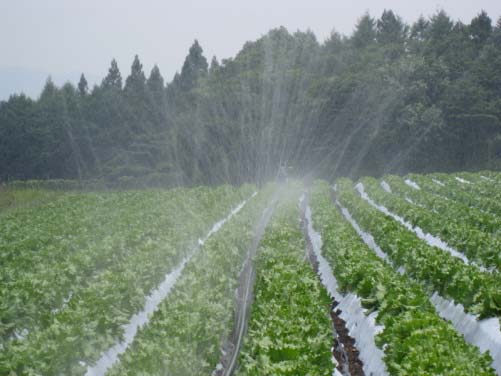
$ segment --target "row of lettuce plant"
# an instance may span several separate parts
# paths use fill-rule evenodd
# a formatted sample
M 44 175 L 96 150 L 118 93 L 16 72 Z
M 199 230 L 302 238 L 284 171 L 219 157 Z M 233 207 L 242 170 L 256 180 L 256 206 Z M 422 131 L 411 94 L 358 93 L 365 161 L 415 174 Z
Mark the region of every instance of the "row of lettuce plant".
M 501 239 L 472 227 L 461 219 L 462 211 L 454 211 L 454 206 L 447 210 L 449 215 L 434 212 L 426 208 L 416 205 L 418 195 L 422 195 L 421 190 L 418 191 L 393 177 L 388 177 L 384 179 L 389 183 L 393 192 L 398 192 L 404 195 L 414 192 L 418 192 L 411 197 L 416 203 L 410 203 L 395 193 L 389 193 L 382 189 L 375 178 L 361 178 L 366 193 L 378 204 L 384 206 L 389 210 L 404 218 L 405 220 L 431 234 L 438 236 L 449 245 L 455 248 L 462 253 L 471 261 L 488 268 L 501 269 L 501 263 Z
M 485 176 L 481 174 L 472 176 L 466 173 L 458 174 L 453 174 L 435 173 L 429 175 L 438 180 L 443 180 L 450 181 L 451 185 L 470 193 L 478 195 L 482 197 L 490 197 L 497 201 L 501 200 L 501 193 L 499 189 L 500 178 L 499 177 L 499 173 L 495 173 L 492 175 Z M 482 179 L 480 176 L 487 177 L 489 180 Z
M 170 293 L 153 314 L 148 324 L 138 331 L 133 341 L 108 373 L 110 375 L 210 375 L 220 360 L 222 343 L 231 333 L 236 302 L 235 291 L 244 259 L 255 233 L 255 226 L 269 201 L 273 187 L 267 187 L 245 205 L 243 209 L 225 224 L 218 232 L 208 239 L 202 247 L 187 263 L 182 273 Z
M 464 189 L 484 196 L 488 196 L 493 198 L 497 200 L 501 199 L 501 193 L 499 189 L 499 184 L 501 181 L 501 172 L 487 172 L 485 171 L 481 173 L 463 172 L 455 175 L 455 183 L 462 183 L 458 185 Z
M 107 236 L 91 245 L 77 240 L 74 251 L 79 257 L 66 258 L 64 252 L 58 252 L 54 245 L 43 251 L 49 259 L 53 257 L 52 263 L 22 278 L 34 278 L 32 284 L 24 286 L 14 279 L 9 286 L 14 291 L 2 292 L 3 296 L 14 296 L 10 307 L 5 307 L 9 317 L 17 314 L 11 310 L 19 310 L 31 320 L 26 335 L 9 341 L 4 341 L 0 357 L 0 372 L 52 374 L 82 374 L 87 363 L 95 361 L 101 352 L 120 339 L 123 334 L 123 324 L 143 307 L 147 295 L 162 279 L 166 273 L 173 269 L 207 231 L 213 223 L 227 213 L 231 207 L 251 194 L 253 187 L 245 186 L 239 189 L 227 187 L 212 188 L 197 188 L 188 190 L 121 193 L 119 200 L 113 200 L 117 207 L 109 207 L 109 214 L 100 212 L 103 221 L 110 220 Z M 59 290 L 59 296 L 70 293 L 67 302 L 53 301 L 53 295 Z M 16 294 L 24 297 L 29 304 L 26 308 L 15 300 Z M 68 267 L 71 274 L 63 279 L 50 278 L 68 273 Z M 100 265 L 99 273 L 91 268 L 96 265 Z M 76 205 L 81 205 L 82 201 L 76 200 Z M 117 218 L 116 211 L 124 217 Z M 89 270 L 87 275 L 82 269 Z M 116 219 L 119 224 L 112 223 Z
M 385 352 L 385 362 L 390 375 L 495 375 L 490 366 L 492 360 L 488 354 L 480 354 L 477 348 L 466 343 L 451 324 L 441 319 L 435 311 L 421 285 L 398 273 L 387 263 L 370 250 L 336 208 L 331 199 L 331 190 L 325 182 L 317 182 L 310 197 L 313 211 L 313 224 L 322 237 L 323 242 L 322 253 L 331 266 L 340 288 L 346 292 L 351 292 L 361 297 L 363 306 L 367 309 L 367 313 L 377 310 L 377 322 L 384 327 L 376 339 L 377 343 Z M 352 209 L 358 204 L 346 191 L 351 188 L 347 181 L 340 181 L 338 185 L 342 203 Z
M 385 176 L 384 179 L 390 186 L 395 193 L 403 197 L 408 197 L 417 204 L 425 207 L 431 210 L 437 215 L 449 218 L 461 225 L 465 225 L 473 229 L 476 229 L 490 235 L 495 235 L 500 231 L 501 223 L 501 218 L 484 211 L 454 201 L 446 200 L 442 197 L 422 189 L 418 190 L 407 185 L 402 177 L 395 176 Z
M 65 192 L 61 192 L 33 189 L 13 189 L 9 187 L 3 186 L 0 183 L 0 218 L 13 212 L 14 211 L 31 207 L 41 206 L 64 196 Z
M 371 234 L 379 246 L 383 249 L 393 262 L 396 268 L 404 267 L 407 275 L 423 284 L 431 292 L 435 291 L 443 297 L 462 304 L 467 312 L 478 314 L 480 318 L 495 317 L 501 317 L 501 275 L 497 273 L 482 272 L 478 267 L 466 264 L 460 259 L 440 249 L 429 245 L 392 218 L 382 213 L 364 200 L 354 191 L 352 182 L 348 179 L 340 179 L 337 183 L 337 196 L 342 205 L 348 209 L 363 229 Z
M 267 375 L 298 375 L 325 376 L 332 375 L 334 367 L 331 349 L 333 340 L 332 325 L 329 315 L 330 299 L 317 277 L 305 255 L 305 241 L 299 222 L 298 191 L 296 194 L 290 195 L 279 204 L 262 240 L 255 262 L 257 276 L 255 287 L 255 298 L 253 302 L 248 329 L 240 355 L 238 375 L 256 376 Z
M 119 190 L 144 189 L 153 188 L 173 188 L 177 186 L 176 181 L 178 180 L 168 174 L 162 173 L 152 173 L 145 176 L 134 177 L 130 176 L 121 176 L 113 178 L 83 179 L 84 180 L 66 179 L 54 179 L 32 180 L 12 180 L 5 183 L 8 188 L 19 189 L 39 189 L 59 191 L 80 190 L 90 191 L 91 190 L 104 190 L 108 189 Z
M 485 171 L 471 172 L 466 172 L 466 171 L 458 173 L 457 176 L 472 182 L 475 183 L 487 184 L 492 186 L 497 183 L 501 182 L 501 172 L 497 171 L 493 171 L 483 170 Z
M 142 206 L 150 210 L 154 203 L 148 195 L 130 194 L 97 194 L 70 194 L 54 202 L 38 207 L 21 210 L 11 213 L 0 220 L 0 256 L 2 260 L 3 270 L 0 287 L 1 300 L 0 317 L 3 324 L 2 339 L 7 339 L 16 331 L 31 330 L 35 327 L 44 326 L 51 318 L 51 311 L 60 308 L 71 293 L 73 288 L 81 285 L 100 270 L 106 269 L 121 253 L 138 234 L 134 230 L 134 216 L 139 219 L 142 212 L 137 210 Z M 123 236 L 117 237 L 118 232 Z
M 184 222 L 198 224 L 199 231 L 190 234 L 195 237 L 220 213 L 226 211 L 230 203 L 238 200 L 251 189 L 246 187 L 241 193 L 227 186 L 214 190 L 204 189 L 87 194 L 74 194 L 45 206 L 16 212 L 0 220 L 0 230 L 3 235 L 0 241 L 0 254 L 2 258 L 3 272 L 1 278 L 0 293 L 1 299 L 0 316 L 2 324 L 2 340 L 8 340 L 15 333 L 21 333 L 46 326 L 51 320 L 54 312 L 60 310 L 77 290 L 93 282 L 106 270 L 149 242 L 164 244 L 172 234 L 181 236 Z M 209 216 L 199 215 L 194 213 L 203 213 Z
M 456 186 L 454 182 L 451 181 L 451 176 L 448 176 L 447 179 L 435 179 L 428 175 L 410 174 L 407 177 L 415 182 L 424 190 L 440 196 L 444 198 L 444 200 L 458 202 L 470 207 L 473 207 L 497 216 L 501 216 L 501 202 L 494 200 L 489 195 L 483 196 L 469 192 Z

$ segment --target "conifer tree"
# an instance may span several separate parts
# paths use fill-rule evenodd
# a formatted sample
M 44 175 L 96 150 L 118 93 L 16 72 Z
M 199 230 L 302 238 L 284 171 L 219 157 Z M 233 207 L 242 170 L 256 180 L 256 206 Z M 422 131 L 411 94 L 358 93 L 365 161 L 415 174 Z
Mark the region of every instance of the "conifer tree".
M 140 61 L 137 54 L 135 56 L 131 68 L 131 74 L 127 77 L 124 88 L 125 92 L 128 96 L 144 96 L 145 91 L 146 79 L 143 69 L 143 66 Z
M 355 47 L 362 48 L 374 42 L 376 38 L 376 23 L 374 19 L 367 13 L 358 20 L 355 31 L 351 39 Z
M 164 80 L 157 65 L 154 65 L 151 71 L 146 83 L 148 91 L 148 96 L 149 100 L 148 107 L 149 109 L 148 114 L 151 122 L 155 124 L 158 127 L 165 123 L 167 118 L 166 113 L 166 93 L 164 84 Z
M 454 27 L 454 23 L 446 13 L 445 11 L 441 10 L 431 18 L 429 25 L 429 38 L 434 42 L 441 40 L 446 39 L 452 31 Z
M 214 73 L 218 71 L 220 67 L 220 65 L 218 61 L 216 56 L 212 56 L 214 57 L 212 58 L 209 70 L 209 73 Z
M 414 24 L 411 29 L 410 35 L 412 39 L 421 42 L 425 40 L 426 36 L 429 26 L 429 22 L 422 16 L 419 17 L 419 18 Z
M 481 11 L 481 13 L 471 21 L 469 28 L 471 37 L 475 44 L 479 47 L 483 45 L 488 39 L 492 33 L 492 21 L 485 11 Z
M 403 43 L 406 37 L 407 27 L 399 16 L 395 15 L 392 10 L 384 10 L 384 11 L 381 17 L 377 22 L 377 41 L 382 44 L 399 44 Z
M 109 68 L 107 76 L 103 79 L 102 84 L 103 88 L 111 88 L 119 90 L 123 89 L 122 88 L 122 78 L 117 63 L 115 59 L 112 59 L 110 68 Z
M 206 59 L 203 54 L 203 51 L 197 40 L 195 40 L 189 51 L 189 53 L 184 62 L 180 76 L 180 84 L 181 88 L 185 91 L 189 91 L 195 87 L 199 79 L 207 75 L 208 63 Z
M 46 81 L 43 89 L 41 93 L 40 98 L 42 100 L 51 97 L 56 94 L 58 90 L 53 81 L 51 76 L 49 76 Z
M 154 66 L 151 71 L 147 81 L 147 86 L 149 91 L 157 101 L 161 98 L 164 92 L 164 80 L 157 65 L 154 65 Z
M 78 89 L 79 93 L 82 97 L 88 94 L 88 83 L 83 73 L 82 72 L 78 85 Z
M 493 30 L 492 37 L 492 41 L 495 46 L 501 50 L 501 16 L 500 16 Z

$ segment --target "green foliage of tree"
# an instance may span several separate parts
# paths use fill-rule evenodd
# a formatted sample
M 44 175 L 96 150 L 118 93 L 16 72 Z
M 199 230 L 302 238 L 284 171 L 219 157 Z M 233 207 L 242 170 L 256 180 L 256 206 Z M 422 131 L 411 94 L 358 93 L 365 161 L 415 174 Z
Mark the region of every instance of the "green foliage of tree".
M 179 84 L 181 89 L 186 92 L 191 90 L 195 88 L 197 84 L 200 79 L 206 76 L 208 69 L 208 63 L 206 59 L 203 54 L 203 50 L 196 39 L 191 47 L 190 47 L 188 55 L 186 58 L 181 71 Z
M 470 24 L 470 34 L 472 39 L 477 46 L 481 46 L 488 40 L 492 33 L 492 21 L 485 11 L 481 11 L 478 16 L 473 19 Z
M 131 73 L 126 79 L 125 85 L 124 89 L 126 96 L 138 98 L 139 97 L 144 96 L 146 85 L 146 78 L 143 69 L 143 67 L 139 59 L 138 55 L 135 55 L 131 68 Z
M 210 66 L 209 71 L 210 74 L 216 74 L 220 67 L 220 65 L 216 57 L 217 56 L 213 56 Z
M 377 29 L 376 38 L 379 43 L 384 44 L 388 44 L 392 43 L 397 44 L 402 44 L 405 40 L 408 28 L 399 16 L 395 15 L 393 11 L 389 10 L 384 10 L 382 16 L 377 22 Z
M 37 101 L 15 94 L 0 104 L 0 180 L 58 178 L 100 178 L 114 182 L 123 179 L 162 176 L 161 181 L 176 185 L 235 183 L 273 179 L 280 164 L 292 165 L 295 172 L 331 178 L 337 175 L 366 175 L 487 168 L 500 165 L 499 146 L 501 110 L 501 17 L 493 27 L 491 18 L 483 10 L 468 24 L 454 21 L 442 10 L 409 26 L 392 10 L 385 10 L 378 20 L 365 13 L 359 20 L 352 35 L 347 37 L 335 32 L 321 44 L 311 31 L 290 33 L 285 27 L 276 28 L 254 41 L 246 42 L 235 57 L 219 61 L 214 57 L 209 65 L 198 41 L 194 41 L 179 72 L 166 84 L 156 64 L 147 77 L 139 57 L 135 56 L 124 86 L 117 62 L 113 59 L 104 80 L 90 90 L 83 73 L 76 89 L 69 83 L 60 88 L 49 79 Z
M 82 72 L 78 85 L 78 89 L 79 93 L 82 97 L 88 94 L 88 83 L 83 73 Z
M 376 23 L 374 19 L 367 13 L 358 20 L 358 21 L 353 34 L 351 38 L 355 47 L 360 48 L 365 47 L 375 42 L 376 38 Z
M 122 78 L 117 63 L 115 59 L 112 59 L 110 69 L 109 67 L 108 73 L 104 79 L 103 78 L 102 87 L 105 88 L 109 88 L 119 90 L 123 89 L 122 88 Z

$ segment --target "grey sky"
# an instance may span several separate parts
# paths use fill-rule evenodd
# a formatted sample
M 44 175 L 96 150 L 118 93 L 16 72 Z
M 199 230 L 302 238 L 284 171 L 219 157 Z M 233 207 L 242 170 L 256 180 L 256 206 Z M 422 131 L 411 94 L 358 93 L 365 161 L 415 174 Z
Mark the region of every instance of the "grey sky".
M 454 19 L 468 22 L 483 8 L 495 22 L 501 14 L 501 0 L 430 0 L 408 1 L 386 0 L 371 1 L 303 0 L 142 0 L 0 0 L 0 99 L 6 98 L 9 93 L 23 91 L 32 96 L 37 95 L 47 75 L 51 74 L 58 84 L 67 79 L 76 80 L 80 72 L 84 72 L 91 82 L 101 79 L 105 74 L 112 56 L 117 59 L 123 76 L 127 75 L 134 55 L 138 54 L 143 63 L 146 73 L 156 62 L 167 81 L 180 68 L 189 47 L 195 38 L 199 40 L 209 60 L 215 54 L 219 59 L 234 56 L 245 41 L 256 39 L 273 27 L 286 26 L 290 31 L 312 29 L 322 42 L 333 29 L 344 34 L 350 34 L 358 18 L 367 10 L 377 18 L 385 9 L 393 9 L 410 24 L 420 15 L 429 16 L 442 8 Z

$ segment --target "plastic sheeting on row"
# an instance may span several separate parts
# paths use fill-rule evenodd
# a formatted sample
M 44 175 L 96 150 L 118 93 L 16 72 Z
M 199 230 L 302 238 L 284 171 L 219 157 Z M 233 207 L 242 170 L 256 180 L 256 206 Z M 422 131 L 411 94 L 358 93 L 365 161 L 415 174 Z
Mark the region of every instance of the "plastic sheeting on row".
M 480 178 L 482 178 L 482 179 L 487 181 L 494 182 L 494 180 L 488 177 L 481 175 Z
M 371 249 L 377 254 L 377 256 L 391 264 L 390 260 L 386 253 L 382 251 L 382 250 L 377 244 L 374 239 L 372 235 L 368 233 L 363 231 L 358 224 L 353 218 L 350 213 L 346 208 L 342 207 L 338 200 L 336 203 L 340 208 L 343 215 L 352 226 L 358 234 L 369 247 Z
M 450 246 L 440 238 L 431 234 L 424 232 L 419 226 L 415 226 L 398 215 L 390 211 L 384 206 L 378 204 L 370 198 L 366 192 L 362 183 L 358 183 L 355 188 L 359 193 L 361 197 L 371 205 L 383 213 L 391 217 L 407 228 L 409 230 L 417 235 L 421 239 L 425 241 L 429 245 L 440 249 L 447 252 L 453 256 L 459 258 L 467 264 L 472 264 L 484 271 L 488 271 L 483 267 L 472 263 L 466 256 Z
M 458 332 L 462 334 L 467 342 L 477 346 L 481 352 L 489 351 L 493 359 L 492 365 L 496 372 L 501 375 L 501 332 L 500 323 L 498 318 L 491 318 L 480 320 L 475 316 L 464 311 L 464 307 L 460 304 L 456 304 L 449 300 L 445 299 L 435 292 L 430 299 L 440 316 L 451 322 Z
M 445 184 L 442 182 L 436 179 L 432 178 L 432 181 L 436 184 L 440 186 L 445 187 Z
M 226 217 L 215 223 L 203 239 L 198 239 L 198 246 L 193 249 L 188 256 L 186 256 L 176 268 L 166 274 L 164 281 L 147 297 L 144 305 L 143 310 L 133 315 L 128 323 L 123 326 L 124 334 L 123 341 L 117 343 L 103 353 L 95 365 L 88 367 L 85 376 L 100 376 L 105 374 L 118 360 L 119 355 L 125 352 L 134 339 L 139 329 L 149 322 L 151 314 L 155 312 L 160 304 L 167 296 L 172 289 L 187 263 L 207 240 L 210 236 L 219 231 L 224 224 L 242 209 L 249 200 L 257 194 L 255 191 L 252 196 L 242 202 L 229 213 Z
M 471 184 L 473 183 L 460 177 L 455 177 L 456 180 L 464 184 Z
M 381 186 L 386 192 L 391 193 L 392 193 L 391 187 L 390 186 L 387 182 L 383 180 L 380 184 Z
M 388 375 L 386 367 L 383 361 L 384 352 L 375 345 L 375 336 L 383 330 L 382 326 L 376 325 L 375 319 L 377 316 L 377 312 L 373 312 L 367 316 L 361 304 L 360 298 L 354 294 L 350 293 L 344 295 L 338 292 L 338 284 L 330 266 L 325 258 L 321 255 L 322 240 L 320 234 L 314 230 L 312 222 L 310 205 L 306 207 L 305 215 L 307 220 L 307 229 L 318 264 L 318 270 L 322 283 L 326 288 L 330 296 L 339 303 L 335 308 L 341 310 L 340 316 L 345 322 L 350 335 L 355 339 L 357 347 L 360 353 L 359 357 L 363 364 L 363 368 L 366 375 Z
M 420 190 L 421 189 L 419 185 L 415 182 L 410 179 L 405 179 L 405 183 L 409 186 L 417 190 Z
M 430 300 L 441 317 L 451 322 L 458 333 L 462 334 L 467 342 L 478 347 L 481 352 L 489 351 L 493 359 L 492 367 L 501 375 L 501 332 L 500 323 L 498 318 L 491 318 L 480 320 L 475 316 L 464 311 L 464 307 L 460 304 L 456 304 L 452 301 L 441 296 L 435 292 L 430 298 Z M 370 200 L 369 203 L 380 210 L 383 208 L 389 213 L 387 209 L 374 203 L 363 189 L 363 184 L 359 183 L 357 188 L 363 199 Z M 369 234 L 365 233 L 365 237 L 373 237 Z M 406 271 L 402 269 L 398 271 L 402 274 Z M 353 223 L 359 228 L 358 224 L 352 219 Z M 372 249 L 372 244 L 368 244 Z

